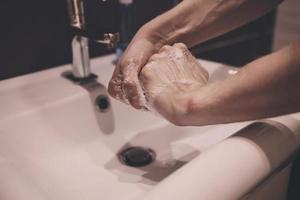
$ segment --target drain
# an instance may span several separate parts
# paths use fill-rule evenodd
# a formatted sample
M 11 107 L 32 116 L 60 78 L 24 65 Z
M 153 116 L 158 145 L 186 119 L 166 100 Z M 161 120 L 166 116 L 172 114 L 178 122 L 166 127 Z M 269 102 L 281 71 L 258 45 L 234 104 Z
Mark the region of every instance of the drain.
M 101 95 L 97 97 L 95 103 L 98 108 L 100 112 L 105 112 L 109 109 L 110 105 L 110 103 L 108 97 L 104 95 Z
M 135 167 L 143 167 L 152 163 L 155 159 L 155 153 L 153 150 L 141 147 L 131 147 L 124 150 L 119 154 L 119 158 L 122 163 L 128 166 Z

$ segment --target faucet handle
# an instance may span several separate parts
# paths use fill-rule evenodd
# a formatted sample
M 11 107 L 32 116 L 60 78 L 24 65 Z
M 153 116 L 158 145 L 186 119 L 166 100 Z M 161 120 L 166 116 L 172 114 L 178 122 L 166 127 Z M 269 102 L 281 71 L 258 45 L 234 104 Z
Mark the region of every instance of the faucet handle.
M 103 35 L 103 39 L 98 40 L 100 39 L 95 40 L 97 43 L 106 44 L 108 48 L 110 48 L 111 49 L 116 47 L 118 42 L 120 41 L 120 35 L 117 31 L 117 33 L 106 33 Z

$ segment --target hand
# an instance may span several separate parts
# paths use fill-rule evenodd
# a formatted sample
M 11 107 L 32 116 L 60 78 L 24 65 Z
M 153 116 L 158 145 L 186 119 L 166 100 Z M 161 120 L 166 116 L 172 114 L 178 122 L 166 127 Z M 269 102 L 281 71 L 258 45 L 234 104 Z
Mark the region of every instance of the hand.
M 141 87 L 138 79 L 138 75 L 142 67 L 146 64 L 148 60 L 161 46 L 159 42 L 153 37 L 151 37 L 141 29 L 136 35 L 124 53 L 124 54 L 117 65 L 109 84 L 108 91 L 111 96 L 125 103 L 131 104 L 134 108 L 139 109 L 143 109 L 145 105 L 145 98 Z
M 163 46 L 158 53 L 151 56 L 147 64 L 142 69 L 139 77 L 144 90 L 147 102 L 150 109 L 153 108 L 167 119 L 176 124 L 180 124 L 180 118 L 187 114 L 189 97 L 192 91 L 197 90 L 205 85 L 208 80 L 208 73 L 192 55 L 184 44 L 178 43 L 172 46 Z

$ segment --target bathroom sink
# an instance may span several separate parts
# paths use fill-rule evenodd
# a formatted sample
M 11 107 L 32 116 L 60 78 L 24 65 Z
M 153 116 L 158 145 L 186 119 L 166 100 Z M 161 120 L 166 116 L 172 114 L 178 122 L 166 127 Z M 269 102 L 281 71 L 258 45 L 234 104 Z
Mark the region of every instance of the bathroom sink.
M 126 200 L 138 198 L 145 195 L 179 169 L 214 145 L 222 141 L 251 122 L 199 127 L 176 127 L 153 113 L 137 111 L 128 106 L 111 99 L 109 108 L 102 112 L 95 103 L 99 96 L 106 97 L 107 95 L 105 88 L 111 76 L 113 69 L 113 56 L 107 56 L 92 60 L 93 70 L 102 84 L 96 82 L 84 88 L 71 82 L 60 75 L 71 67 L 65 66 L 7 80 L 0 82 L 0 196 L 1 200 L 22 200 L 26 199 L 35 200 L 115 200 L 119 199 Z M 151 149 L 155 154 L 155 160 L 147 166 L 141 167 L 130 167 L 120 161 L 120 152 L 131 147 L 140 147 Z M 234 69 L 217 63 L 202 61 L 204 66 L 209 70 L 213 81 L 221 79 L 228 74 L 236 73 Z

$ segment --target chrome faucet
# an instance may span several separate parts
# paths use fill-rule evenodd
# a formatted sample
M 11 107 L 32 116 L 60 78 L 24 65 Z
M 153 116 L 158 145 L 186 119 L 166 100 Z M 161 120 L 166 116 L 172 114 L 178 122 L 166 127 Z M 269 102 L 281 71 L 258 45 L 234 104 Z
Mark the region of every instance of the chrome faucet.
M 72 71 L 74 78 L 79 79 L 86 79 L 92 75 L 91 71 L 90 62 L 89 49 L 89 36 L 85 32 L 87 27 L 85 11 L 85 2 L 88 2 L 88 0 L 67 0 L 70 19 L 70 25 L 77 30 L 78 34 L 73 38 L 72 43 L 72 50 L 73 58 Z M 103 33 L 101 37 L 94 38 L 90 38 L 92 40 L 98 43 L 105 44 L 109 48 L 114 48 L 117 44 L 119 40 L 119 33 Z M 102 3 L 104 3 L 111 0 L 102 0 Z
M 90 58 L 89 53 L 88 38 L 81 36 L 75 35 L 72 41 L 72 54 L 73 58 L 72 65 L 72 72 L 75 78 L 81 79 L 86 78 L 87 78 L 91 75 Z

